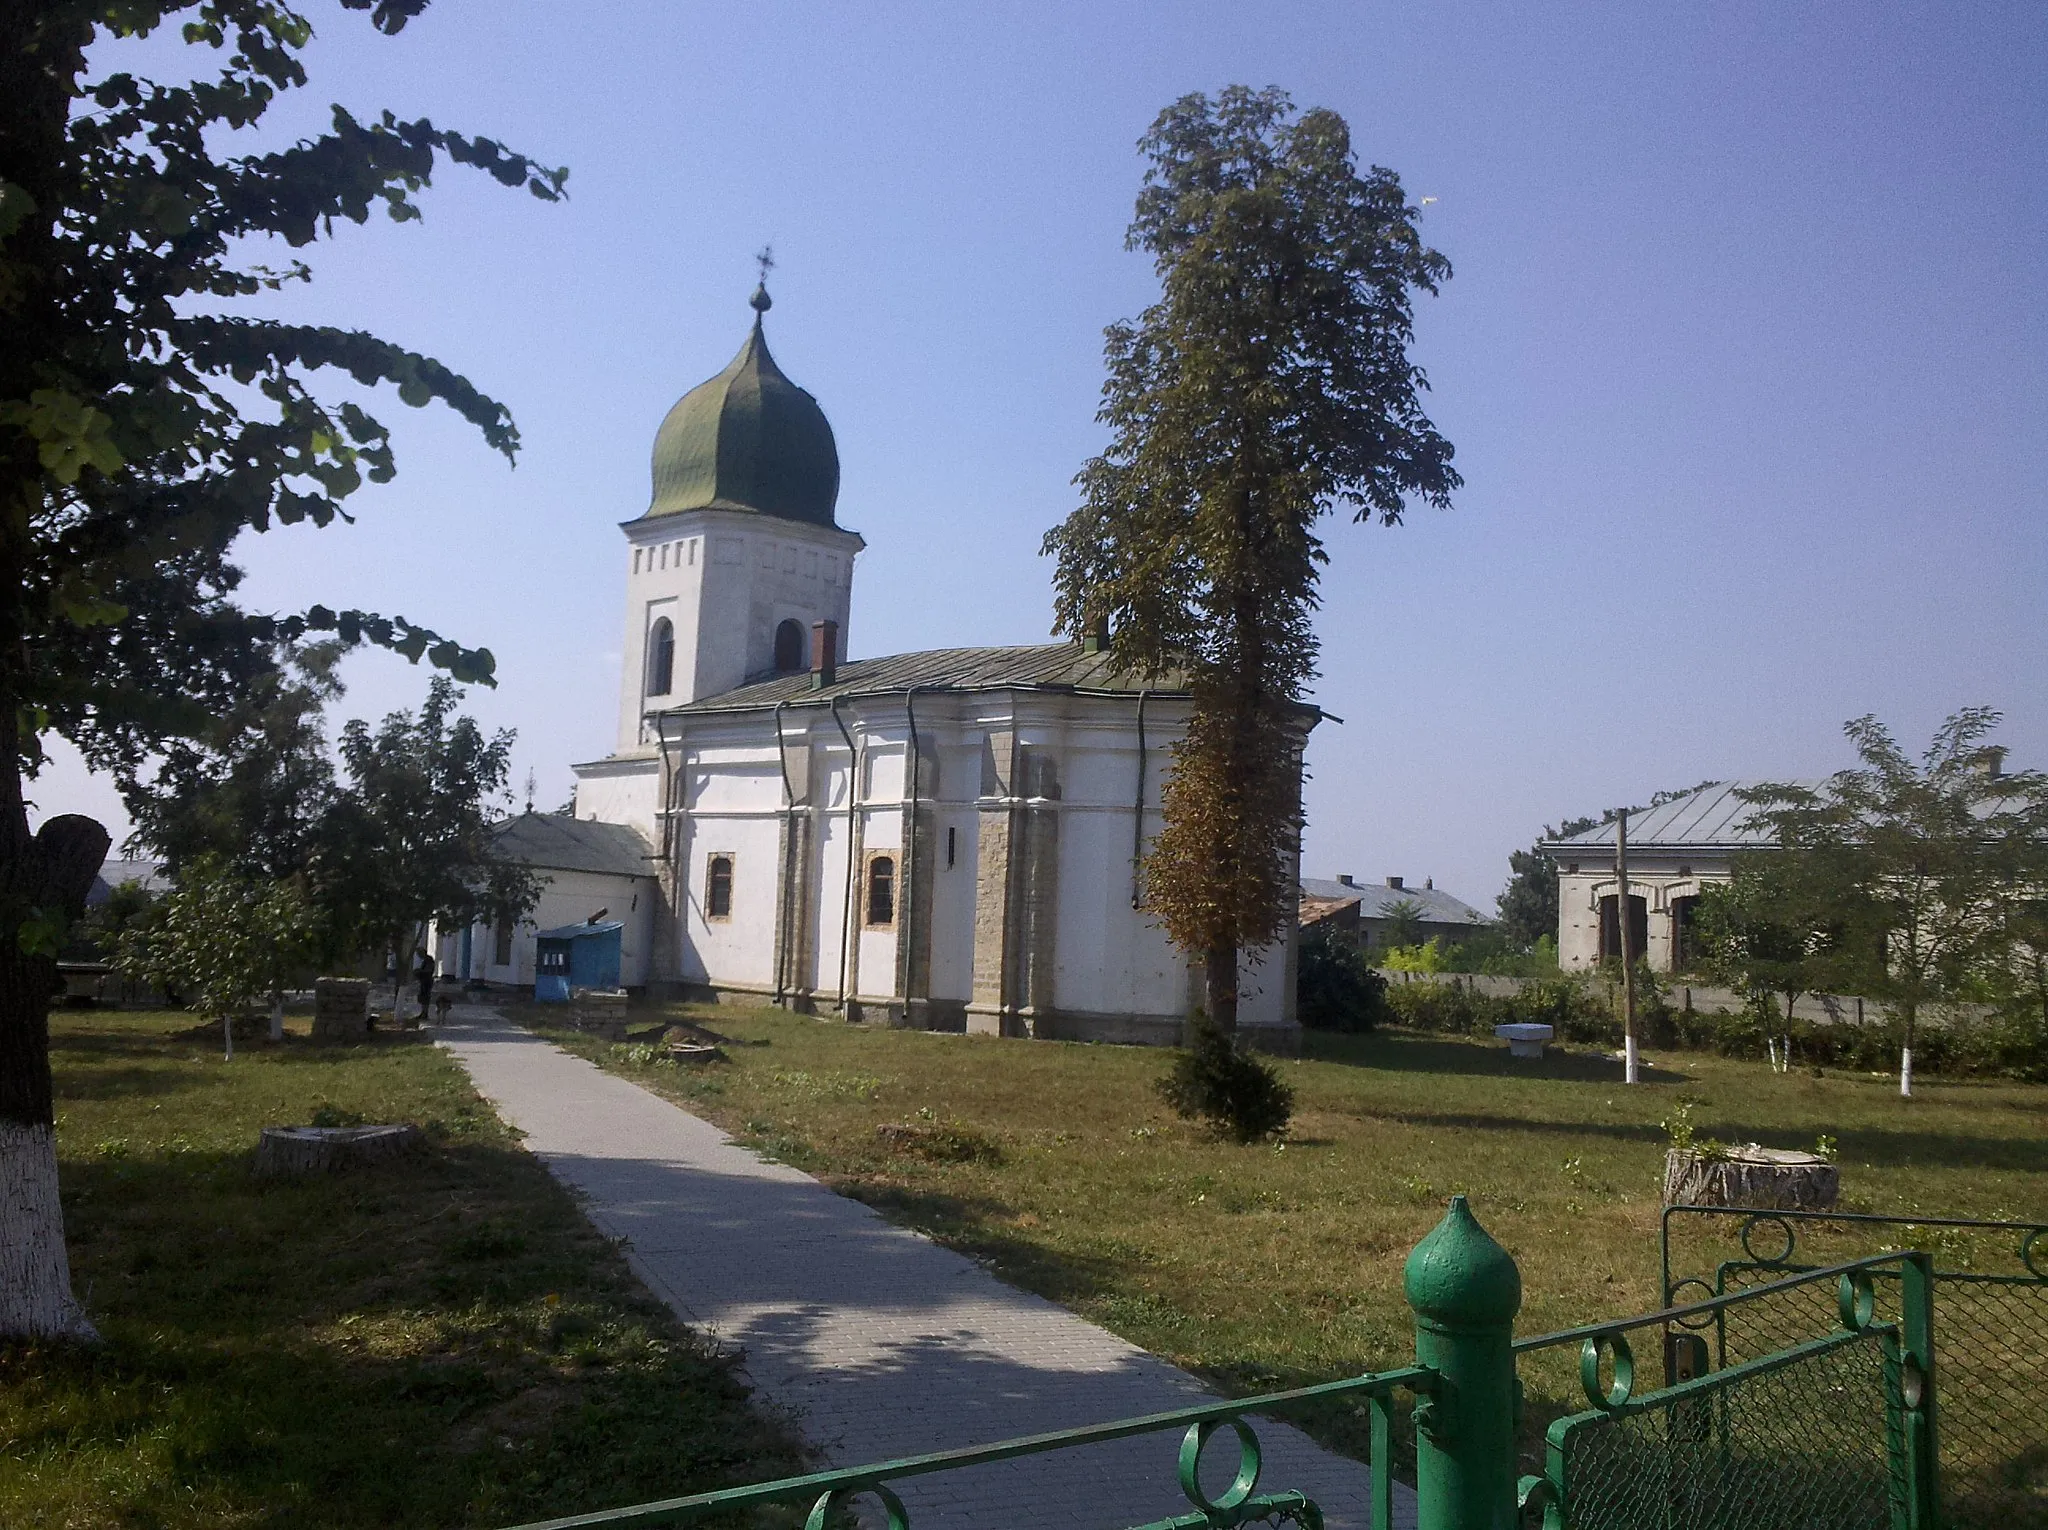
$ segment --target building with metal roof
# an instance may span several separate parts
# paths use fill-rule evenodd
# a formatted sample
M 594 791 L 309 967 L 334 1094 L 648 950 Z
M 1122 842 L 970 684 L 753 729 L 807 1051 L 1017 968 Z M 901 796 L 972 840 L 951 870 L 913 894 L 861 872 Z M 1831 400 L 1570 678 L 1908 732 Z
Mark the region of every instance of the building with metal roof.
M 1399 926 L 1411 927 L 1413 940 L 1425 942 L 1433 938 L 1447 943 L 1465 940 L 1492 922 L 1481 912 L 1425 880 L 1422 887 L 1410 887 L 1403 876 L 1388 876 L 1381 883 L 1359 882 L 1347 875 L 1334 880 L 1302 879 L 1300 923 L 1304 930 L 1321 924 L 1371 950 L 1389 944 L 1389 933 Z
M 574 856 L 584 877 L 612 850 L 571 840 L 592 823 L 635 831 L 646 844 L 657 887 L 645 977 L 650 986 L 932 1028 L 1063 1038 L 1177 1042 L 1202 985 L 1143 905 L 1142 858 L 1160 823 L 1159 792 L 1190 707 L 1181 679 L 1119 674 L 1100 642 L 992 646 L 849 658 L 850 585 L 862 538 L 839 524 L 839 456 L 823 409 L 779 370 L 767 348 L 760 291 L 751 334 L 731 364 L 675 404 L 656 434 L 648 511 L 626 522 L 624 657 L 617 742 L 608 756 L 576 765 L 575 823 L 515 821 L 508 844 L 535 867 Z M 1276 1050 L 1295 1047 L 1292 933 L 1270 951 L 1247 954 L 1240 971 L 1240 1027 Z M 1305 707 L 1298 716 L 1303 738 L 1319 715 Z
M 1691 958 L 1691 930 L 1698 897 L 1706 887 L 1730 880 L 1735 855 L 1775 846 L 1769 831 L 1751 823 L 1753 810 L 1738 794 L 1762 781 L 1727 781 L 1706 786 L 1628 817 L 1628 896 L 1629 952 L 1641 954 L 1655 970 L 1682 971 Z M 1621 952 L 1620 897 L 1616 867 L 1617 827 L 1611 822 L 1544 842 L 1539 847 L 1557 863 L 1559 886 L 1558 962 L 1568 970 L 1589 968 Z

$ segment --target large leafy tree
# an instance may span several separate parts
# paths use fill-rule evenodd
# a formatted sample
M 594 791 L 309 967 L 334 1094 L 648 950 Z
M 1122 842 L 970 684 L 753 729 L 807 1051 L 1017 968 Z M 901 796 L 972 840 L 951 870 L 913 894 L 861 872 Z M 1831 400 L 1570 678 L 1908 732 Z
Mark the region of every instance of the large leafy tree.
M 1315 713 L 1303 701 L 1318 655 L 1311 622 L 1324 550 L 1317 523 L 1336 510 L 1393 525 L 1413 498 L 1442 507 L 1459 484 L 1450 447 L 1421 409 L 1425 377 L 1409 359 L 1414 291 L 1436 292 L 1450 265 L 1418 237 L 1417 213 L 1391 169 L 1358 169 L 1345 120 L 1327 109 L 1296 113 L 1284 92 L 1231 87 L 1214 97 L 1187 95 L 1163 112 L 1139 145 L 1149 162 L 1126 244 L 1152 255 L 1162 295 L 1138 320 L 1109 326 L 1101 411 L 1111 443 L 1077 475 L 1084 502 L 1044 543 L 1055 559 L 1058 624 L 1077 637 L 1109 624 L 1115 658 L 1130 671 L 1185 674 L 1194 708 L 1163 795 L 1164 825 L 1149 854 L 1148 903 L 1175 942 L 1203 963 L 1208 1014 L 1226 1030 L 1235 1028 L 1240 952 L 1268 946 L 1282 931 L 1296 899 L 1301 746 Z
M 539 887 L 531 871 L 496 854 L 494 825 L 500 820 L 514 736 L 508 729 L 487 737 L 471 718 L 454 715 L 460 692 L 446 677 L 435 676 L 421 710 L 391 712 L 374 731 L 362 720 L 351 720 L 341 731 L 340 750 L 347 783 L 321 825 L 318 878 L 321 900 L 336 928 L 347 931 L 354 949 L 390 951 L 399 980 L 427 923 L 437 919 L 456 926 L 520 916 L 534 905 Z
M 316 394 L 317 374 L 394 387 L 406 404 L 447 403 L 510 459 L 518 439 L 507 411 L 437 360 L 365 333 L 251 317 L 236 301 L 310 276 L 304 263 L 260 264 L 259 244 L 304 248 L 342 221 L 418 217 L 417 194 L 444 160 L 467 163 L 552 201 L 564 179 L 491 141 L 384 114 L 363 119 L 337 107 L 324 134 L 292 144 L 233 151 L 281 93 L 303 86 L 310 22 L 275 0 L 0 0 L 0 521 L 0 1334 L 85 1335 L 91 1327 L 70 1295 L 57 1195 L 46 1011 L 55 949 L 106 850 L 106 831 L 84 817 L 57 817 L 30 834 L 24 790 L 50 731 L 72 739 L 95 764 L 130 777 L 165 739 L 198 731 L 272 666 L 273 644 L 317 630 L 394 649 L 484 682 L 492 660 L 405 619 L 317 608 L 283 615 L 247 611 L 236 602 L 235 538 L 285 522 L 330 523 L 362 482 L 389 479 L 395 467 L 387 431 L 360 403 Z M 122 43 L 174 23 L 208 72 L 188 82 L 157 83 L 128 69 Z M 338 0 L 396 33 L 427 0 Z
M 334 797 L 334 772 L 324 725 L 324 709 L 344 692 L 337 671 L 342 647 L 330 641 L 281 647 L 275 667 L 257 676 L 226 712 L 191 737 L 166 740 L 150 772 L 131 778 L 126 798 L 138 840 L 160 856 L 174 874 L 201 857 L 212 856 L 245 877 L 275 881 L 301 876 L 308 870 L 320 824 Z
M 1844 725 L 1861 761 L 1815 787 L 1775 783 L 1744 790 L 1755 821 L 1772 830 L 1782 851 L 1800 862 L 1815 885 L 1849 890 L 1826 916 L 1847 930 L 1844 948 L 1864 953 L 1857 990 L 1882 999 L 1901 1026 L 1900 1093 L 1911 1094 L 1912 1056 L 1919 1017 L 1925 1009 L 1974 997 L 1989 973 L 2010 969 L 2009 919 L 2017 857 L 2043 823 L 2048 781 L 2037 773 L 2003 774 L 2004 750 L 1988 741 L 2002 717 L 1989 707 L 1959 710 L 1944 722 L 1918 761 L 1909 755 L 1873 715 Z

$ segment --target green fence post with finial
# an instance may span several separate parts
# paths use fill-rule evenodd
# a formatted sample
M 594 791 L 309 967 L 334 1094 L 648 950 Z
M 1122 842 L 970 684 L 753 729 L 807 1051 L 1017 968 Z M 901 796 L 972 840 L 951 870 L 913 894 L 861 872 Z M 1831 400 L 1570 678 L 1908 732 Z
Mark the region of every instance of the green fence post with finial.
M 1405 1265 L 1404 1292 L 1414 1313 L 1417 1362 L 1438 1373 L 1438 1385 L 1416 1405 L 1418 1530 L 1511 1530 L 1515 1522 L 1517 1389 L 1512 1341 L 1522 1284 L 1516 1262 L 1479 1224 L 1462 1195 L 1454 1197 L 1442 1221 L 1412 1251 Z

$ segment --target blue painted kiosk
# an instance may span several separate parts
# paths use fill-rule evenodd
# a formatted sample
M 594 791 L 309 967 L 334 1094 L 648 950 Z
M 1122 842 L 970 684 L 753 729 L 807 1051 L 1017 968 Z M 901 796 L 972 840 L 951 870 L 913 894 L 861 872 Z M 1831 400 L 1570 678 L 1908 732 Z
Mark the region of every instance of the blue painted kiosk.
M 620 980 L 623 923 L 619 921 L 593 921 L 537 933 L 535 996 L 537 1002 L 568 1002 L 574 988 L 617 989 Z

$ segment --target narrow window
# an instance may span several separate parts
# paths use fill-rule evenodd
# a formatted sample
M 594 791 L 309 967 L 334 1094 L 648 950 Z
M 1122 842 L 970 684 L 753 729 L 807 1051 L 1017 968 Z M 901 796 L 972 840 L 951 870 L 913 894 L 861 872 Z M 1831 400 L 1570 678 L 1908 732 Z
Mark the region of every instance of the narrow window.
M 673 626 L 666 617 L 656 622 L 650 635 L 648 652 L 646 693 L 649 697 L 668 695 L 672 689 L 675 644 Z
M 866 905 L 866 924 L 871 927 L 887 927 L 893 925 L 895 900 L 895 865 L 893 855 L 875 855 L 869 862 Z
M 953 869 L 956 864 L 957 842 L 957 827 L 949 826 L 946 832 L 946 864 L 948 869 Z
M 633 573 L 637 575 L 641 570 L 643 550 L 636 548 L 633 553 L 632 569 Z
M 493 964 L 499 967 L 511 966 L 513 959 L 513 938 L 514 930 L 513 921 L 508 918 L 501 918 L 496 926 L 494 943 Z
M 707 919 L 722 920 L 730 918 L 732 904 L 733 857 L 728 854 L 714 854 L 709 859 L 707 868 L 705 906 Z
M 799 672 L 806 668 L 804 649 L 805 634 L 802 625 L 794 619 L 786 619 L 779 624 L 775 632 L 773 661 L 776 672 L 785 674 Z

